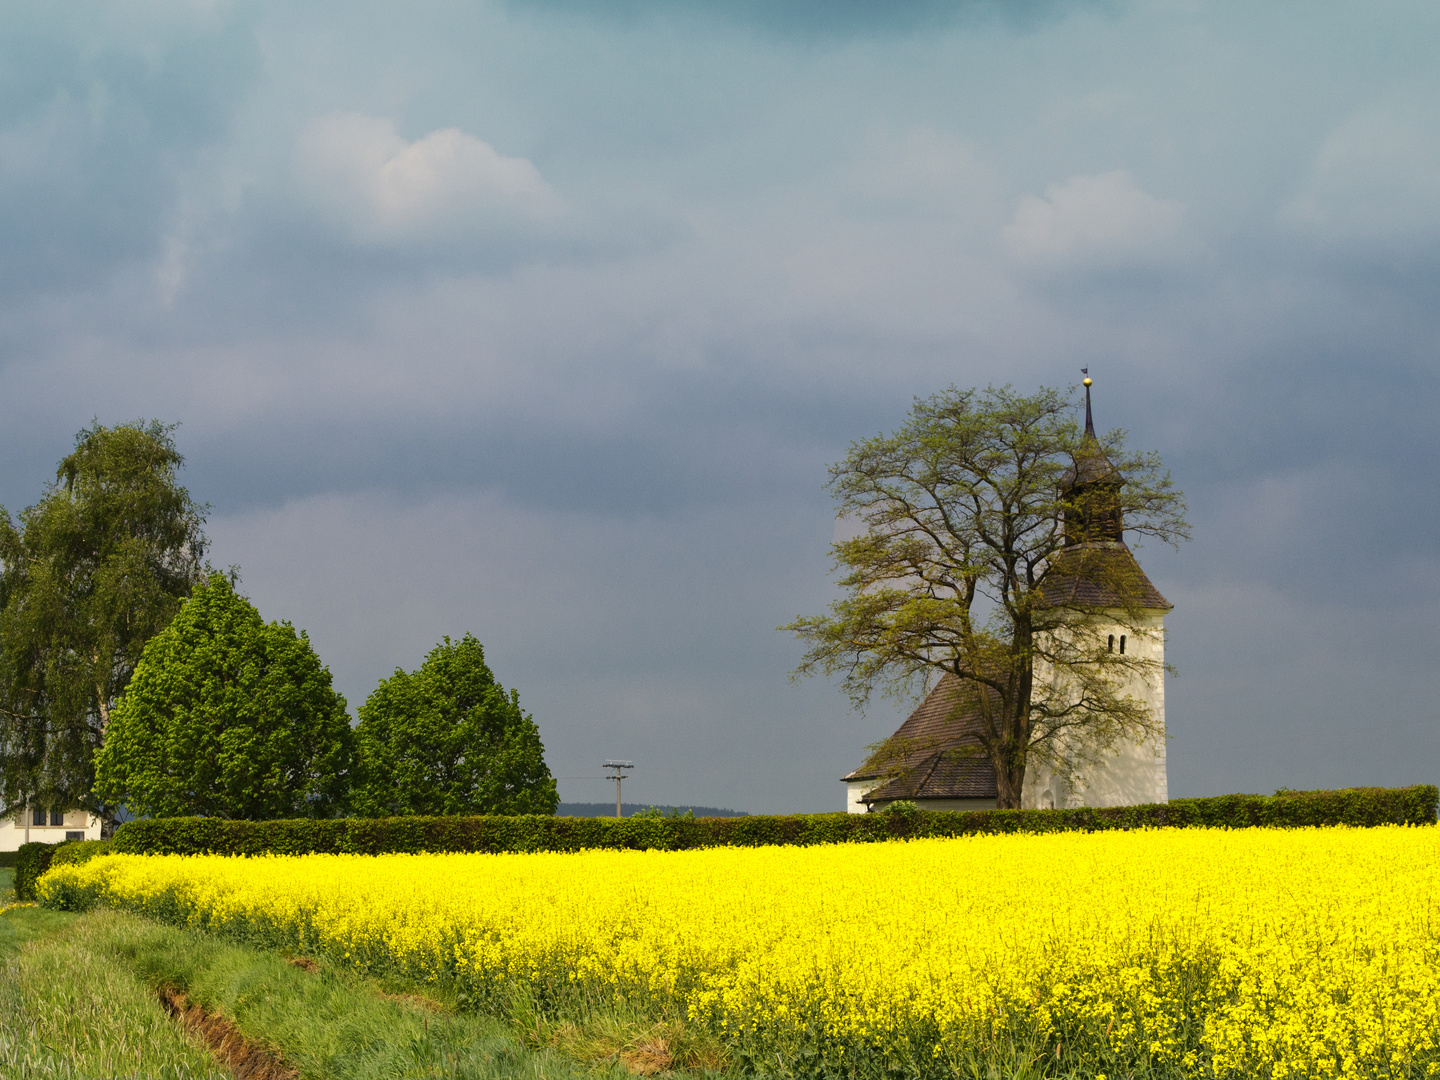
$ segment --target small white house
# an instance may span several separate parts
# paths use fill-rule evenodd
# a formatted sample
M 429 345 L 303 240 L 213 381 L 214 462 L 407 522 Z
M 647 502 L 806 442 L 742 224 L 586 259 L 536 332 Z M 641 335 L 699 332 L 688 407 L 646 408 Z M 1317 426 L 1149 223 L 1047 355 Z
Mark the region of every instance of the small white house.
M 26 808 L 0 820 L 0 852 L 16 851 L 22 844 L 30 842 L 57 843 L 67 840 L 97 840 L 101 838 L 101 819 L 83 810 L 53 810 L 41 808 Z

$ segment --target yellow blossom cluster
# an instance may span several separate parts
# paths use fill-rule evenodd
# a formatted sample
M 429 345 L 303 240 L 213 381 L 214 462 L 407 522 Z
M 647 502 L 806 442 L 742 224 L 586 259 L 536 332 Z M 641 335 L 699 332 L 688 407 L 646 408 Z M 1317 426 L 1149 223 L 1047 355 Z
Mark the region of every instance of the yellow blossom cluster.
M 951 1075 L 973 1072 L 1003 1050 L 1094 1073 L 1143 1069 L 1180 1076 L 1350 1077 L 1435 1075 L 1440 1066 L 1440 828 L 1179 830 L 984 837 L 899 843 L 662 852 L 593 851 L 575 854 L 324 856 L 243 858 L 115 855 L 55 868 L 38 884 L 43 902 L 108 904 L 278 947 L 321 953 L 368 970 L 453 982 L 473 1001 L 501 1000 L 521 984 L 543 1008 L 562 1011 L 620 1001 L 708 1026 L 728 1041 L 740 1060 L 769 1061 L 795 1073 Z

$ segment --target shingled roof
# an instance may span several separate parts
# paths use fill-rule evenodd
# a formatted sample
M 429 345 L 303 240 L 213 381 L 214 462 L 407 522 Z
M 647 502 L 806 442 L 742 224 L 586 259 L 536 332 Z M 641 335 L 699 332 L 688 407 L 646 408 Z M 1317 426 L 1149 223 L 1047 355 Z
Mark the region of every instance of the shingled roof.
M 882 784 L 866 793 L 866 800 L 996 798 L 997 791 L 992 764 L 979 748 L 975 737 L 979 702 L 972 684 L 966 684 L 947 673 L 892 737 L 891 743 L 901 752 L 896 756 L 878 756 L 842 778 L 846 781 L 884 779 Z
M 1173 607 L 1147 577 L 1126 545 L 1120 542 L 1103 541 L 1066 546 L 1052 558 L 1052 569 L 1044 584 L 1043 597 L 1048 605 L 1103 609 L 1121 609 L 1132 605 L 1141 609 L 1168 610 Z
M 1078 487 L 1101 484 L 1122 485 L 1126 480 L 1109 460 L 1092 431 L 1082 442 L 1062 480 L 1062 490 L 1070 491 Z
M 953 753 L 935 752 L 916 762 L 888 781 L 865 793 L 866 803 L 901 799 L 914 800 L 943 799 L 993 799 L 999 797 L 993 766 L 988 757 L 960 757 Z

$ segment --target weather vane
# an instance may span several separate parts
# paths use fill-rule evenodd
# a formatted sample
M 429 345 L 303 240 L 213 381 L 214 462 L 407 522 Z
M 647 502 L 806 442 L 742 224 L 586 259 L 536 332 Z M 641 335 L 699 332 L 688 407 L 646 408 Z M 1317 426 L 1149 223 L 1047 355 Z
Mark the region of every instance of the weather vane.
M 1082 373 L 1085 377 L 1083 380 L 1083 385 L 1087 387 L 1087 388 L 1092 385 L 1092 381 L 1088 375 L 1088 366 L 1081 369 Z

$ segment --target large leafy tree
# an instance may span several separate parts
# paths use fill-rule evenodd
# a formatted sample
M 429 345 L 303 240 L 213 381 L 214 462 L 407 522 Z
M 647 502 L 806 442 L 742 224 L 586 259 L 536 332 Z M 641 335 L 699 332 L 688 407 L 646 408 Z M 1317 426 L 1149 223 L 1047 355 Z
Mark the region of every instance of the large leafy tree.
M 159 817 L 197 815 L 247 820 L 331 816 L 343 810 L 351 779 L 353 740 L 345 699 L 332 689 L 330 674 L 303 635 L 286 623 L 267 623 L 225 576 L 215 574 L 189 598 L 171 623 L 147 645 L 126 693 L 113 712 L 109 736 L 96 758 L 96 785 L 103 798 L 123 802 L 137 812 Z
M 93 757 L 105 741 L 115 703 L 127 687 L 147 641 L 166 626 L 204 573 L 204 507 L 196 504 L 177 478 L 184 461 L 173 440 L 174 427 L 151 421 L 107 428 L 97 423 L 79 432 L 74 451 L 60 463 L 55 483 L 15 521 L 0 508 L 0 814 L 28 802 L 86 808 L 109 819 L 114 808 L 93 794 Z
M 974 713 L 973 752 L 993 763 L 1001 808 L 1018 808 L 1028 761 L 1035 757 L 1068 776 L 1123 741 L 1138 742 L 1162 733 L 1144 698 L 1131 692 L 1137 681 L 1158 679 L 1160 663 L 1147 650 L 1113 651 L 1109 634 L 1123 630 L 1139 641 L 1157 633 L 1153 608 L 1162 603 L 1123 542 L 1122 530 L 1175 543 L 1188 535 L 1183 500 L 1154 454 L 1127 452 L 1121 431 L 1097 438 L 1089 422 L 1080 427 L 1073 398 L 1051 388 L 1026 396 L 1007 388 L 947 391 L 915 402 L 909 421 L 896 432 L 856 442 L 829 475 L 839 513 L 859 523 L 860 534 L 833 546 L 844 594 L 824 615 L 799 618 L 788 626 L 808 647 L 795 675 L 836 674 L 858 708 L 878 689 L 903 700 L 951 675 L 956 712 Z M 913 748 L 881 745 L 876 758 L 900 759 Z
M 559 801 L 556 786 L 544 759 L 544 748 L 532 717 L 520 709 L 517 692 L 506 693 L 486 664 L 481 644 L 469 633 L 456 643 L 446 637 L 413 673 L 399 669 L 379 685 L 360 709 L 356 733 L 359 782 L 352 797 L 355 811 L 366 816 L 473 814 L 553 814 Z

